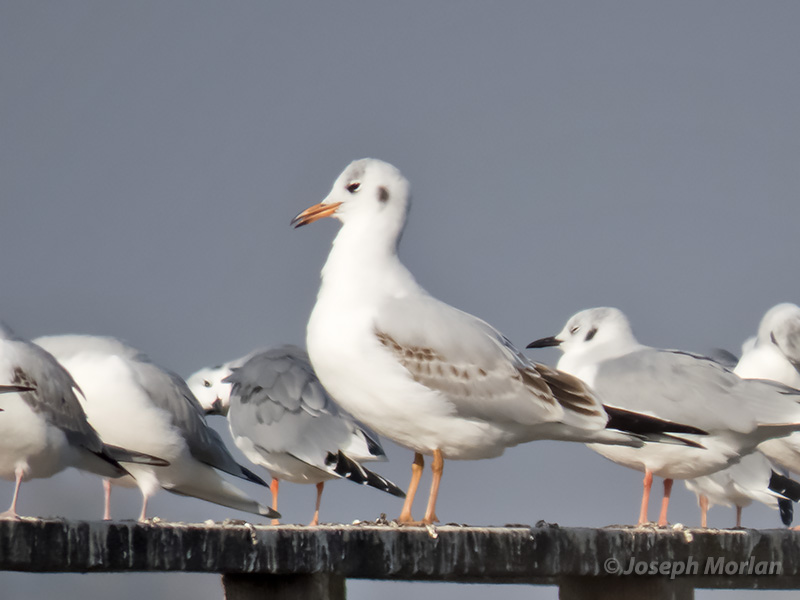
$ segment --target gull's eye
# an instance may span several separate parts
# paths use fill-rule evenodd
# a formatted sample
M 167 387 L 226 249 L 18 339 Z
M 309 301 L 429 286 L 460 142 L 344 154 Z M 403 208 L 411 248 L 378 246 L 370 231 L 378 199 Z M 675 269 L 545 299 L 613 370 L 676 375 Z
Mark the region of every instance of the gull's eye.
M 212 386 L 211 382 L 207 380 L 203 380 L 203 386 L 207 388 L 209 388 Z
M 570 334 L 574 334 L 573 335 L 579 331 L 580 327 L 578 326 L 573 326 L 570 330 Z
M 353 182 L 346 186 L 346 188 L 348 192 L 353 193 L 357 192 L 360 187 L 360 182 Z

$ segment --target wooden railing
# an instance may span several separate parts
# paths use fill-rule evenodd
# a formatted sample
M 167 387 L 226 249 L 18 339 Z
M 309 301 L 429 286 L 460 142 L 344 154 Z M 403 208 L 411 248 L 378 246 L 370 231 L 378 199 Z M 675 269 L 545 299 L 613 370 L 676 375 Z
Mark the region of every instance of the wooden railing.
M 561 600 L 592 598 L 692 598 L 694 588 L 728 588 L 775 589 L 800 588 L 800 533 L 784 530 L 682 530 L 642 528 L 562 528 L 551 525 L 494 527 L 402 527 L 375 524 L 309 527 L 287 526 L 255 526 L 247 523 L 195 524 L 43 520 L 27 519 L 0 522 L 0 570 L 35 572 L 126 572 L 168 571 L 221 573 L 226 599 L 251 600 L 256 597 L 343 600 L 347 578 L 488 583 L 517 583 L 559 585 Z

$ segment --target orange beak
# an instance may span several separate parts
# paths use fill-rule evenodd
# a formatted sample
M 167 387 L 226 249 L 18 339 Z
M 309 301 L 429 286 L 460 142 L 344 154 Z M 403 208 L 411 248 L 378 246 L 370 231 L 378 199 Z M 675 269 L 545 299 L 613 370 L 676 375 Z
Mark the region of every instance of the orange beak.
M 332 216 L 340 206 L 342 202 L 335 202 L 327 204 L 321 203 L 312 206 L 303 211 L 293 218 L 291 222 L 291 225 L 296 228 L 303 226 L 323 218 Z

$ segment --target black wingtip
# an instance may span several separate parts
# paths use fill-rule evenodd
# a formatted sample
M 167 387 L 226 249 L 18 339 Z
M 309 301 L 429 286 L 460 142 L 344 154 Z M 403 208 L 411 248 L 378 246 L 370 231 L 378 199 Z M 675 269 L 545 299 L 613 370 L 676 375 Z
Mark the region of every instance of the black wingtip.
M 672 422 L 647 415 L 611 406 L 604 406 L 609 418 L 606 428 L 614 429 L 639 434 L 651 434 L 668 433 L 702 435 L 709 435 L 706 431 L 693 426 Z
M 257 484 L 266 487 L 270 486 L 260 477 L 245 467 L 240 465 L 241 473 L 245 479 Z
M 800 483 L 788 477 L 772 471 L 770 481 L 768 487 L 770 490 L 794 502 L 800 501 Z
M 793 504 L 790 500 L 783 498 L 778 498 L 778 506 L 781 520 L 784 525 L 788 527 L 792 524 L 793 520 Z
M 152 466 L 163 467 L 169 466 L 170 462 L 164 459 L 145 453 L 132 450 L 109 444 L 105 444 L 104 447 L 106 454 L 118 462 L 126 462 L 136 464 L 140 464 Z
M 340 450 L 336 454 L 329 452 L 325 462 L 336 474 L 343 478 L 363 485 L 367 485 L 374 488 L 398 497 L 405 498 L 405 492 L 392 482 L 373 472 L 367 469 L 357 462 L 351 459 Z

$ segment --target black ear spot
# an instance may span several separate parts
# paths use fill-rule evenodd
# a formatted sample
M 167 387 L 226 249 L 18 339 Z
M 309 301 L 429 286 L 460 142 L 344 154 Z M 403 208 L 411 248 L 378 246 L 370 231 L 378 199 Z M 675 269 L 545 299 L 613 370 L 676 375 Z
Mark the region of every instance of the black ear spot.
M 593 326 L 587 333 L 585 339 L 585 341 L 589 341 L 594 337 L 597 332 L 597 328 Z
M 772 343 L 777 346 L 778 344 L 775 337 L 774 332 L 770 332 L 770 338 Z
M 381 185 L 378 189 L 378 198 L 380 202 L 385 204 L 389 199 L 389 193 L 387 188 L 382 186 Z

